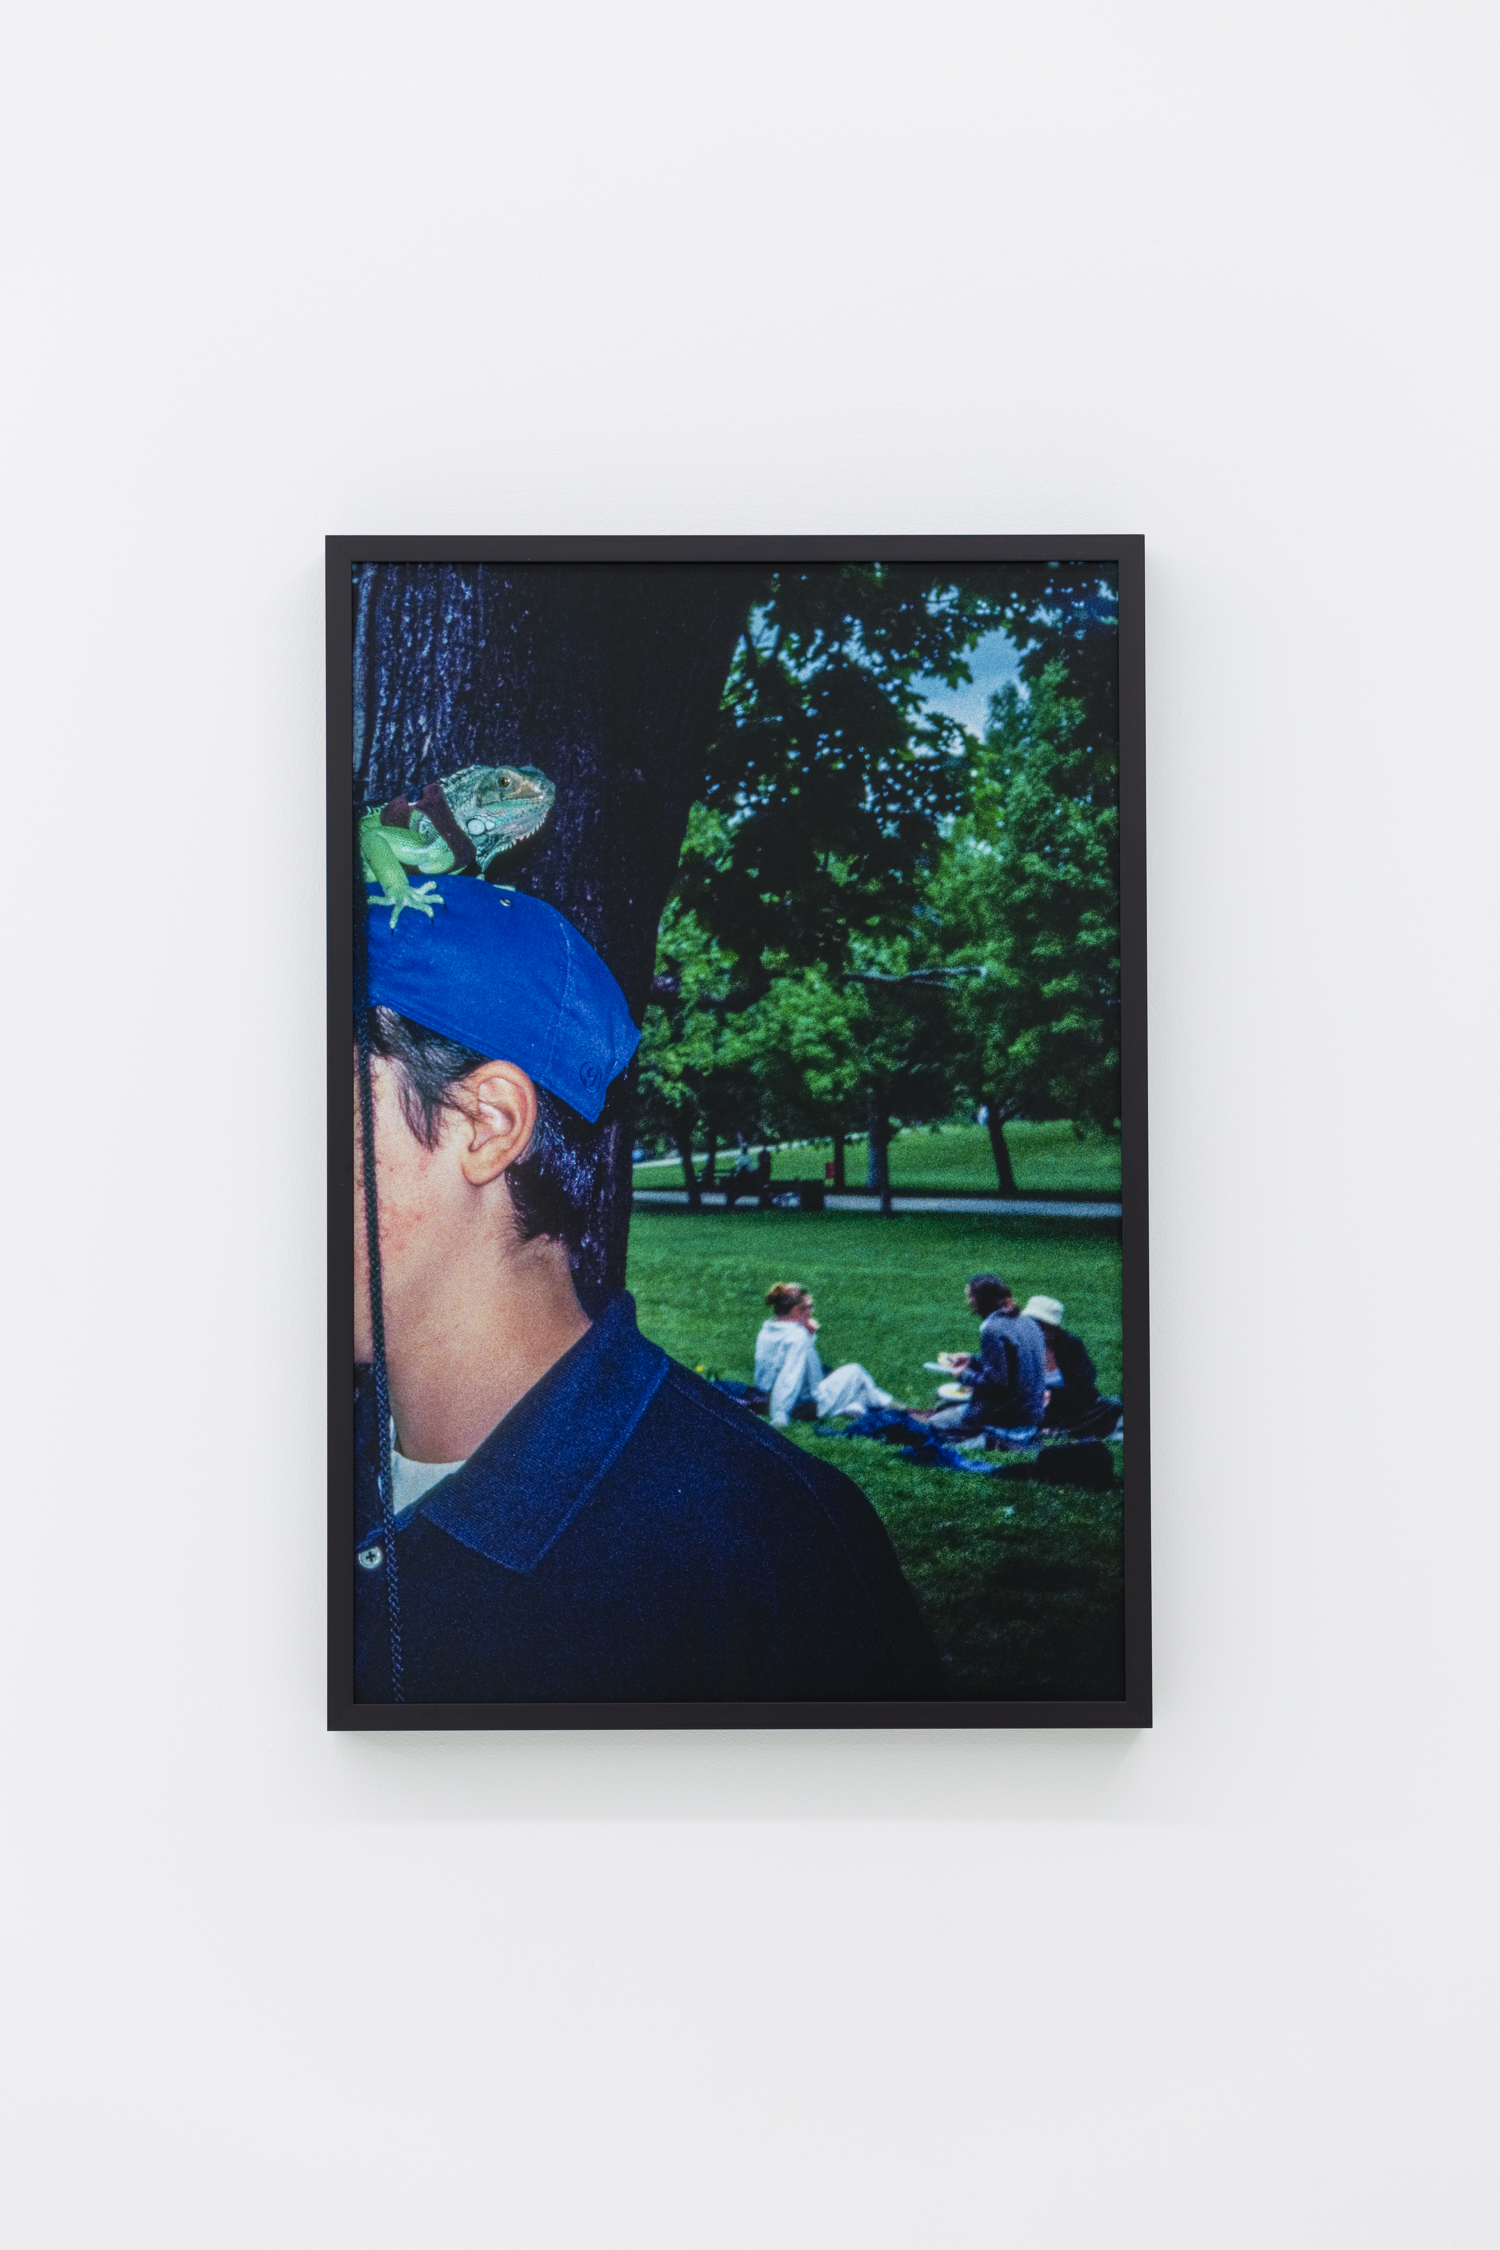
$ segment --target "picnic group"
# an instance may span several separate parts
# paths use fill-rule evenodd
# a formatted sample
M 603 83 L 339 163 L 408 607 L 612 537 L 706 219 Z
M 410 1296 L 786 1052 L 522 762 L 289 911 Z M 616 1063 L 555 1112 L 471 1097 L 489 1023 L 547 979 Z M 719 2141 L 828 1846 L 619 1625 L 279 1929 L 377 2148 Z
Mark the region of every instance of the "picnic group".
M 957 1452 L 1030 1449 L 1054 1438 L 1098 1441 L 1118 1434 L 1122 1420 L 1121 1400 L 1100 1395 L 1093 1361 L 1082 1338 L 1064 1326 L 1066 1307 L 1058 1298 L 1035 1294 L 1020 1306 L 1008 1285 L 992 1272 L 971 1276 L 965 1291 L 968 1308 L 979 1324 L 976 1350 L 942 1353 L 927 1366 L 944 1377 L 935 1407 L 918 1409 L 896 1399 L 855 1362 L 824 1370 L 816 1342 L 819 1327 L 811 1290 L 798 1281 L 776 1281 L 766 1292 L 767 1316 L 756 1338 L 754 1383 L 722 1383 L 721 1387 L 781 1428 L 791 1421 L 847 1419 L 849 1435 L 917 1438 L 925 1458 L 957 1461 Z

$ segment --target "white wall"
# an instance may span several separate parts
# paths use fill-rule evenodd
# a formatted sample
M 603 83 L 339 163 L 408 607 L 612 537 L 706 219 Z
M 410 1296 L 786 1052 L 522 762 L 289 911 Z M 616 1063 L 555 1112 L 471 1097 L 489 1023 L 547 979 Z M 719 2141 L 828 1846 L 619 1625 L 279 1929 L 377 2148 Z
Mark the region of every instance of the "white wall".
M 1480 5 L 781 5 L 84 5 L 13 14 L 5 75 L 6 870 L 4 1725 L 10 2238 L 21 2244 L 1025 2245 L 1468 2245 L 1487 2240 L 1495 1635 L 1495 332 L 1487 235 L 1496 17 Z M 321 574 L 324 531 L 1145 531 L 1150 557 L 1159 1724 L 1141 1736 L 328 1738 L 321 1720 Z

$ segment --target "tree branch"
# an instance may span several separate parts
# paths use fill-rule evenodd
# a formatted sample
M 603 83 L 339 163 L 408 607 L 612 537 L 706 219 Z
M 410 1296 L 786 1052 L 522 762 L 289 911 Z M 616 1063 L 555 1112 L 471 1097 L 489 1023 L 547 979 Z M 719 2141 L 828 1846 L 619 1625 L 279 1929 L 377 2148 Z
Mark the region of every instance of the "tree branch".
M 952 979 L 986 974 L 981 965 L 956 965 L 948 967 L 924 969 L 900 975 L 890 975 L 874 972 L 845 971 L 840 981 L 890 988 L 945 989 Z

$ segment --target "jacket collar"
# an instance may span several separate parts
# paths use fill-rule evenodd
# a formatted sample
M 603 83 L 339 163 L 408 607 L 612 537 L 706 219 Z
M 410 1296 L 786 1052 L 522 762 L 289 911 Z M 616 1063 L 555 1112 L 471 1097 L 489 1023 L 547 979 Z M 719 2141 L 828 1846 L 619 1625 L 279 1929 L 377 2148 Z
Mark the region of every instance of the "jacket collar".
M 499 1423 L 469 1460 L 411 1512 L 502 1567 L 521 1573 L 532 1571 L 589 1499 L 635 1429 L 668 1370 L 667 1354 L 639 1334 L 633 1297 L 622 1291 L 610 1301 L 586 1335 L 566 1352 Z

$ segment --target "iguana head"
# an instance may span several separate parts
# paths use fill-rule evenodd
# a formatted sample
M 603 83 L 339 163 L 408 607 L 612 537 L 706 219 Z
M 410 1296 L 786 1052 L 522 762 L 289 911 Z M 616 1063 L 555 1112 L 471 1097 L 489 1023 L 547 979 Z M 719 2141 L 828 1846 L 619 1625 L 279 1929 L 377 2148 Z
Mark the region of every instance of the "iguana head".
M 443 777 L 438 786 L 456 824 L 471 845 L 482 874 L 495 856 L 526 841 L 544 825 L 554 801 L 554 785 L 540 770 L 529 766 L 489 766 L 473 765 Z

